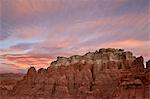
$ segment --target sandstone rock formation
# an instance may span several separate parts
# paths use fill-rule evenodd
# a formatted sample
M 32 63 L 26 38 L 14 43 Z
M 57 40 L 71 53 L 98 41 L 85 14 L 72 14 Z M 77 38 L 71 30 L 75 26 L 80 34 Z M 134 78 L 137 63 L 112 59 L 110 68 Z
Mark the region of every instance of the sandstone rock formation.
M 150 69 L 150 59 L 147 63 L 146 61 L 146 68 Z
M 18 81 L 17 85 L 12 89 L 14 90 L 9 91 L 9 97 L 13 97 L 16 99 L 22 99 L 20 98 L 29 99 L 149 99 L 150 97 L 149 91 L 150 85 L 150 69 L 144 67 L 143 60 L 143 56 L 135 58 L 131 52 L 125 51 L 122 49 L 115 49 L 110 48 L 106 49 L 101 49 L 95 52 L 90 52 L 82 56 L 79 55 L 75 55 L 68 58 L 64 57 L 57 57 L 57 60 L 51 63 L 51 65 L 46 69 L 41 68 L 37 72 L 33 66 L 28 71 L 23 80 Z M 149 60 L 147 63 L 147 67 L 149 67 Z
M 63 65 L 66 66 L 77 63 L 86 63 L 84 62 L 91 64 L 101 64 L 106 63 L 110 61 L 119 62 L 121 62 L 125 60 L 133 61 L 135 59 L 135 55 L 134 57 L 131 52 L 128 51 L 126 52 L 125 53 L 123 49 L 117 49 L 109 48 L 107 49 L 100 49 L 99 51 L 86 53 L 86 54 L 82 56 L 78 55 L 75 55 L 68 58 L 64 57 L 57 57 L 57 60 L 51 63 L 51 66 L 59 66 Z
M 21 80 L 22 79 L 23 79 L 24 74 L 20 74 L 8 73 L 4 73 L 0 74 L 0 99 L 2 95 L 3 96 L 4 96 L 8 94 L 10 90 L 12 90 L 15 85 L 16 85 L 17 81 Z

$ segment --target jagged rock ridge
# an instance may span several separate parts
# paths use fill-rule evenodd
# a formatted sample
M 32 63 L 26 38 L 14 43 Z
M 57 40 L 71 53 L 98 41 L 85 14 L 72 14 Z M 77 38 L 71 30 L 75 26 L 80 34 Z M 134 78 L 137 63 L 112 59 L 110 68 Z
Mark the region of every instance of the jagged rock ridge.
M 80 63 L 84 63 L 86 62 L 90 64 L 100 64 L 105 63 L 111 61 L 119 61 L 130 60 L 134 60 L 135 58 L 135 56 L 133 56 L 132 52 L 128 51 L 124 51 L 123 49 L 118 49 L 110 48 L 106 49 L 102 48 L 104 49 L 99 49 L 99 51 L 93 52 L 89 52 L 82 56 L 79 55 L 75 55 L 68 58 L 64 57 L 57 57 L 57 60 L 51 63 L 51 66 L 59 66 L 63 65 L 67 66 L 71 64 Z
M 57 98 L 66 99 L 124 99 L 149 99 L 150 77 L 149 79 L 150 72 L 149 68 L 144 69 L 143 60 L 143 56 L 135 58 L 131 52 L 125 51 L 121 49 L 112 49 L 101 49 L 95 52 L 90 52 L 82 56 L 76 55 L 68 58 L 62 57 L 58 57 L 56 61 L 52 62 L 50 66 L 46 69 L 41 68 L 37 72 L 34 67 L 30 68 L 27 73 L 23 80 L 19 81 L 12 91 L 8 92 L 10 96 L 19 99 L 23 97 L 28 99 L 36 99 L 40 98 L 49 99 L 59 99 Z M 149 60 L 147 63 L 147 67 L 149 67 Z

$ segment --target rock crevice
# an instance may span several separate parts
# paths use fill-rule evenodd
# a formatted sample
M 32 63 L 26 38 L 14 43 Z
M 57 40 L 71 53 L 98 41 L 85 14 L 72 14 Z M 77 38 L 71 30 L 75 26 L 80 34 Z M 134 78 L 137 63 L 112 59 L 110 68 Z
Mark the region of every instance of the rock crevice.
M 149 97 L 149 94 L 147 92 L 150 85 L 150 81 L 149 76 L 150 72 L 149 65 L 149 60 L 147 63 L 147 67 L 149 67 L 145 69 L 143 63 L 143 57 L 138 57 L 136 58 L 131 52 L 125 51 L 122 49 L 115 49 L 110 48 L 106 49 L 101 49 L 98 51 L 94 52 L 90 52 L 82 56 L 78 55 L 75 55 L 68 58 L 64 57 L 58 57 L 56 61 L 52 62 L 50 66 L 46 69 L 41 68 L 37 72 L 34 67 L 31 67 L 28 71 L 23 80 L 19 81 L 15 87 L 13 88 L 11 96 L 16 97 L 19 99 L 21 97 L 29 97 L 29 99 L 33 96 L 35 97 L 33 98 L 56 99 L 60 98 L 64 99 L 68 98 L 69 99 L 122 99 L 123 96 L 126 99 L 130 99 L 131 97 L 134 99 L 139 99 L 138 97 L 141 97 L 140 99 L 145 99 L 144 97 Z M 130 97 L 127 96 L 130 95 Z M 144 96 L 142 97 L 143 94 Z

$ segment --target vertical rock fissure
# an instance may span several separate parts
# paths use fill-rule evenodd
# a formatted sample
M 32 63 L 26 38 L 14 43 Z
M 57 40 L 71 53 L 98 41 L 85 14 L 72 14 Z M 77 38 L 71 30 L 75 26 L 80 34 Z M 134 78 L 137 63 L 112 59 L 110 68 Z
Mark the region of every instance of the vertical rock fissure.
M 95 80 L 94 73 L 94 66 L 92 64 L 91 68 L 92 80 Z
M 92 99 L 94 99 L 97 97 L 101 97 L 101 99 L 122 99 L 123 97 L 127 98 L 131 98 L 132 96 L 136 96 L 138 97 L 139 95 L 145 98 L 149 97 L 149 81 L 150 83 L 149 75 L 150 71 L 148 68 L 144 69 L 143 66 L 143 58 L 141 57 L 134 59 L 137 60 L 133 62 L 134 58 L 131 54 L 126 52 L 125 55 L 130 57 L 126 57 L 124 61 L 122 56 L 119 54 L 124 52 L 121 52 L 115 51 L 108 49 L 110 50 L 105 50 L 98 52 L 100 53 L 92 54 L 94 53 L 87 54 L 82 57 L 78 56 L 74 56 L 70 58 L 60 58 L 55 65 L 55 63 L 48 69 L 46 71 L 43 69 L 38 70 L 38 74 L 35 69 L 36 68 L 31 67 L 28 71 L 28 72 L 24 79 L 18 83 L 17 84 L 13 89 L 15 95 L 18 96 L 18 95 L 22 96 L 27 95 L 27 97 L 31 97 L 35 95 L 44 99 L 48 98 L 57 99 L 69 97 L 70 98 L 75 99 L 79 97 L 84 97 L 88 99 L 92 97 Z M 104 57 L 100 57 L 104 54 L 106 56 L 111 54 L 112 57 L 108 59 Z M 136 91 L 139 93 L 135 94 L 135 92 Z M 85 60 L 83 61 L 79 62 L 81 61 L 79 60 Z M 146 86 L 141 86 L 144 84 Z M 113 53 L 114 55 L 113 57 L 112 55 Z M 134 87 L 137 86 L 138 84 L 138 87 Z M 97 57 L 95 58 L 92 57 Z M 144 93 L 143 91 L 144 88 Z M 142 99 L 144 98 L 139 98 Z
M 53 95 L 55 94 L 56 86 L 56 82 L 55 82 L 52 88 L 52 95 L 51 93 L 52 97 L 56 97 Z
M 92 91 L 93 83 L 95 79 L 94 74 L 94 65 L 92 65 L 90 71 L 91 71 L 92 79 L 90 83 L 90 91 Z

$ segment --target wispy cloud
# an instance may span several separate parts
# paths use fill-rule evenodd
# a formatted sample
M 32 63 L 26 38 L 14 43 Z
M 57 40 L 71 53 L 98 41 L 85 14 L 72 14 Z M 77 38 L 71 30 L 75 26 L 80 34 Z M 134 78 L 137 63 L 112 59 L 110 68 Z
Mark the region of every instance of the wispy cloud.
M 137 55 L 142 55 L 146 58 L 150 57 L 149 48 L 148 49 L 150 35 L 149 34 L 150 29 L 149 26 L 149 0 L 86 0 L 1 0 L 2 7 L 0 19 L 1 23 L 0 34 L 0 67 L 5 71 L 13 71 L 18 72 L 24 70 L 31 65 L 35 65 L 37 68 L 42 67 L 46 67 L 53 60 L 58 56 L 69 56 L 75 54 L 82 54 L 88 51 L 93 51 L 98 49 L 102 47 L 108 47 L 123 48 L 127 50 L 131 50 Z
M 12 54 L 4 54 L 6 55 L 1 55 L 0 57 L 1 59 L 5 59 L 6 60 L 5 62 L 1 62 L 1 64 L 10 65 L 12 65 L 12 67 L 20 68 L 24 68 L 25 69 L 27 67 L 31 66 L 35 66 L 37 68 L 43 67 L 47 67 L 50 63 L 52 61 L 50 56 L 45 56 L 47 55 L 41 56 L 43 55 L 34 55 L 20 54 L 14 54 L 16 55 Z

